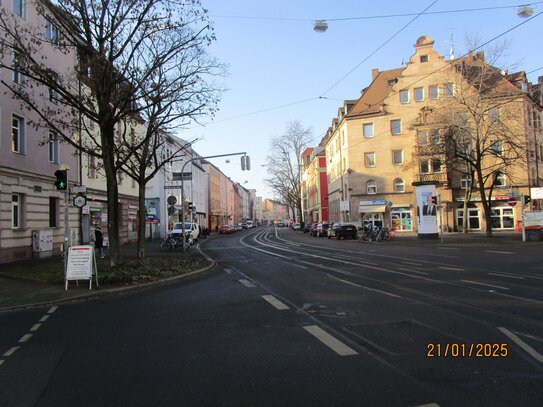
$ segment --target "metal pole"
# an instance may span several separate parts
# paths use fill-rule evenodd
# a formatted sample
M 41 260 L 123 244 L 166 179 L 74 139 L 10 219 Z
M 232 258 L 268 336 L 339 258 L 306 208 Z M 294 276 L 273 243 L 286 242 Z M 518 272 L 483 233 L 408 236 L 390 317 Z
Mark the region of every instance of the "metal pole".
M 67 266 L 68 247 L 69 233 L 69 191 L 68 184 L 64 194 L 64 251 L 64 272 L 66 278 Z
M 443 229 L 443 214 L 441 200 L 441 194 L 438 194 L 438 202 L 440 223 L 439 228 L 440 226 L 440 236 L 441 244 L 445 243 L 444 242 Z
M 526 240 L 526 234 L 524 216 L 525 218 L 525 208 L 524 210 L 525 204 L 525 194 L 521 194 L 521 223 L 522 237 L 522 241 L 525 242 Z

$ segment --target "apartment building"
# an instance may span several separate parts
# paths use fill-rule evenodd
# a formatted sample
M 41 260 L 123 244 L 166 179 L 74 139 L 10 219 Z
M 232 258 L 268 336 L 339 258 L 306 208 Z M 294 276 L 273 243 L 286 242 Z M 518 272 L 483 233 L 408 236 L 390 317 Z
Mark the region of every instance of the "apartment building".
M 302 211 L 304 214 L 304 223 L 319 223 L 329 221 L 328 193 L 327 166 L 324 147 L 320 147 L 306 149 L 302 155 L 301 160 L 303 166 L 302 181 Z
M 468 55 L 458 60 L 448 61 L 433 48 L 434 43 L 428 36 L 421 36 L 414 45 L 415 51 L 405 67 L 383 71 L 372 70 L 372 81 L 356 102 L 346 101 L 321 144 L 326 148 L 328 181 L 331 221 L 341 220 L 362 224 L 393 227 L 398 231 L 421 231 L 421 197 L 430 194 L 426 189 L 433 195 L 440 194 L 443 210 L 441 220 L 446 230 L 458 230 L 462 223 L 458 220 L 463 217 L 465 191 L 471 181 L 459 167 L 452 166 L 444 155 L 444 150 L 438 151 L 432 147 L 444 142 L 445 132 L 452 125 L 436 120 L 439 112 L 445 112 L 462 90 L 474 97 L 478 96 L 472 73 L 487 68 L 493 83 L 486 91 L 509 96 L 503 100 L 503 107 L 485 113 L 485 119 L 492 124 L 499 120 L 506 121 L 526 146 L 525 156 L 534 157 L 528 167 L 518 164 L 509 169 L 507 179 L 501 172 L 491 201 L 494 230 L 512 230 L 520 217 L 520 208 L 510 208 L 505 202 L 509 196 L 528 192 L 530 185 L 539 185 L 541 181 L 538 174 L 541 158 L 536 159 L 541 143 L 540 124 L 536 119 L 541 111 L 541 103 L 534 100 L 524 75 L 509 75 L 486 64 L 482 53 Z M 470 229 L 485 230 L 481 199 L 474 190 L 469 205 Z M 343 200 L 348 202 L 348 212 L 337 211 L 336 205 Z M 437 215 L 432 221 L 437 232 Z M 467 126 L 474 126 L 473 122 L 467 119 Z M 493 99 L 485 93 L 486 100 Z

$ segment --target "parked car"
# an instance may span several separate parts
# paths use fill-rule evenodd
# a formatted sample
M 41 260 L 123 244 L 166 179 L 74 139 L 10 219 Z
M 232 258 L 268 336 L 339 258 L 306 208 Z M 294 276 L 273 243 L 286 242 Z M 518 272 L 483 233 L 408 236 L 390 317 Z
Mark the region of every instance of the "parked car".
M 247 220 L 246 223 L 248 229 L 255 227 L 254 223 L 250 220 Z
M 311 228 L 313 224 L 311 223 L 306 223 L 304 226 L 303 231 L 304 235 L 306 233 L 309 233 Z
M 334 223 L 328 230 L 328 239 L 334 237 L 338 240 L 342 238 L 349 238 L 356 239 L 357 232 L 357 228 L 355 225 L 349 224 Z
M 234 227 L 236 231 L 242 230 L 243 228 L 242 223 L 239 223 L 234 226 Z
M 297 231 L 301 230 L 301 224 L 299 223 L 295 223 L 292 227 L 293 230 Z
M 192 237 L 193 241 L 197 241 L 200 233 L 200 229 L 198 224 L 196 223 L 185 222 L 185 234 L 187 235 L 192 232 Z M 183 224 L 184 223 L 180 222 L 179 223 L 175 223 L 171 232 L 173 237 L 177 237 L 183 234 Z
M 329 223 L 320 223 L 322 224 L 318 224 L 316 230 L 316 236 L 318 237 L 322 237 L 327 236 L 330 225 Z
M 318 225 L 317 223 L 313 223 L 310 228 L 309 230 L 309 234 L 312 236 L 316 236 L 316 232 Z
M 231 225 L 221 225 L 219 229 L 219 234 L 229 234 L 235 232 L 235 230 L 233 226 Z

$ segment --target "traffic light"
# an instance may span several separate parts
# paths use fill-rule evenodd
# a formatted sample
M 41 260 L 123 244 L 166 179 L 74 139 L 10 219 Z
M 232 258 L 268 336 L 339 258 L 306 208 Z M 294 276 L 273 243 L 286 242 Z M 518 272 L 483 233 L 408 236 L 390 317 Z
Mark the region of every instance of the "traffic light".
M 432 197 L 432 202 L 434 205 L 438 205 L 438 197 L 439 196 L 435 195 L 433 196 Z
M 59 190 L 67 190 L 68 187 L 67 170 L 56 170 L 54 174 L 56 178 L 55 185 L 56 189 Z
M 246 169 L 245 162 L 245 156 L 241 156 L 241 169 L 244 171 Z
M 241 169 L 244 170 L 250 170 L 250 160 L 249 156 L 245 155 L 243 156 L 241 156 Z
M 524 205 L 526 205 L 530 203 L 531 201 L 531 197 L 529 195 L 525 195 L 524 198 Z

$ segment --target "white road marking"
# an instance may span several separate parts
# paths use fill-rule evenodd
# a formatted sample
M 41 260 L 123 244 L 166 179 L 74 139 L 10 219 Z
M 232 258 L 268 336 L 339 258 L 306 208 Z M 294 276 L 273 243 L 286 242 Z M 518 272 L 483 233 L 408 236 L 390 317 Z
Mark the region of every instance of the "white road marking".
M 326 274 L 331 278 L 349 285 L 375 292 L 390 296 L 397 298 L 401 298 L 401 296 L 384 291 L 376 289 L 361 285 L 358 284 L 347 280 L 341 279 L 340 279 L 329 274 Z
M 502 254 L 510 255 L 515 254 L 515 252 L 503 251 L 499 251 L 487 250 L 483 252 L 489 253 Z
M 401 263 L 403 264 L 417 266 L 422 266 L 422 264 L 420 263 L 416 263 L 412 262 L 402 261 Z
M 19 343 L 23 343 L 28 341 L 32 336 L 32 334 L 25 334 L 19 341 Z
M 473 284 L 490 287 L 502 289 L 507 290 L 509 290 L 509 288 L 501 286 L 494 285 L 485 283 L 481 283 L 469 280 L 460 280 L 460 281 Z
M 4 362 L 4 360 L 0 360 L 0 367 Z
M 38 323 L 34 325 L 30 330 L 32 332 L 36 331 L 40 328 L 42 324 L 40 323 Z
M 5 352 L 3 356 L 6 357 L 11 356 L 18 348 L 19 350 L 19 346 L 14 346 L 16 347 L 13 347 L 6 352 Z
M 517 279 L 525 280 L 524 279 L 526 278 L 522 277 L 509 275 L 505 274 L 495 273 L 490 272 L 487 274 L 502 277 Z
M 232 272 L 232 270 L 230 269 L 224 269 L 224 270 L 227 274 L 231 274 Z
M 455 271 L 465 271 L 465 269 L 461 268 L 448 267 L 444 266 L 438 266 L 439 269 L 441 269 Z
M 48 311 L 47 313 L 50 314 L 54 313 L 58 308 L 58 306 L 52 306 Z
M 280 301 L 275 298 L 274 296 L 270 295 L 262 295 L 262 298 L 265 300 L 277 309 L 280 310 L 286 310 L 290 309 L 289 307 Z
M 441 407 L 438 404 L 434 403 L 430 403 L 428 404 L 416 406 L 414 407 Z
M 248 288 L 252 288 L 256 287 L 256 285 L 250 281 L 246 279 L 239 279 L 238 281 Z
M 498 327 L 498 329 L 512 340 L 535 359 L 539 362 L 543 364 L 543 355 L 540 354 L 530 346 L 523 341 L 516 335 L 515 334 L 504 327 Z
M 307 269 L 307 267 L 295 264 L 296 263 L 289 263 L 289 264 L 303 269 Z
M 303 328 L 308 332 L 314 336 L 331 349 L 341 356 L 346 356 L 355 355 L 359 354 L 355 350 L 346 345 L 326 332 L 316 325 L 306 326 Z
M 420 274 L 427 275 L 428 273 L 420 271 L 404 268 L 399 268 L 399 270 L 404 271 L 406 271 Z
M 455 247 L 450 247 L 438 246 L 437 249 L 448 250 L 459 250 L 459 248 Z
M 40 322 L 44 322 L 48 319 L 50 315 L 47 314 L 43 316 L 39 321 Z

